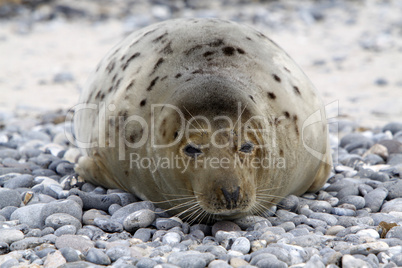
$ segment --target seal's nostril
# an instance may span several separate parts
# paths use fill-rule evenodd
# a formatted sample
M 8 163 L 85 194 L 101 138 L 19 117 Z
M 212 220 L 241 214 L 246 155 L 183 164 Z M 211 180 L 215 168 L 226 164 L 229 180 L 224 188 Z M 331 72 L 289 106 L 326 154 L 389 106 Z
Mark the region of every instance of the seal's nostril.
M 237 187 L 236 190 L 235 190 L 231 192 L 227 191 L 226 189 L 222 187 L 221 190 L 227 202 L 227 209 L 232 209 L 237 207 L 237 203 L 239 198 L 239 193 L 240 187 Z

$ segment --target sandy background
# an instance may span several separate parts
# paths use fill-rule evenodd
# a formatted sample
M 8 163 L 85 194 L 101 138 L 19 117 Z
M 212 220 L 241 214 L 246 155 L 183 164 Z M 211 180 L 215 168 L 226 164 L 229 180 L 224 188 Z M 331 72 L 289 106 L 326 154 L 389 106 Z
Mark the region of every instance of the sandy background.
M 340 119 L 349 119 L 364 127 L 381 126 L 390 121 L 402 121 L 402 1 L 280 1 L 253 1 L 247 4 L 238 3 L 227 6 L 208 1 L 202 6 L 183 4 L 178 1 L 167 1 L 169 5 L 160 4 L 144 1 L 135 1 L 130 8 L 118 1 L 54 1 L 28 9 L 24 6 L 10 8 L 4 14 L 4 6 L 11 6 L 1 0 L 0 5 L 3 9 L 0 27 L 0 117 L 15 112 L 21 115 L 33 115 L 51 110 L 63 109 L 67 110 L 75 104 L 88 76 L 105 53 L 131 31 L 160 20 L 179 17 L 199 17 L 210 16 L 236 20 L 252 25 L 265 33 L 286 50 L 308 75 L 321 93 L 325 103 L 335 103 L 339 111 L 331 109 L 331 116 L 338 114 Z M 56 8 L 60 3 L 83 11 L 87 14 L 80 16 L 58 13 Z M 56 12 L 53 19 L 42 19 L 53 12 Z M 180 8 L 172 8 L 172 2 Z

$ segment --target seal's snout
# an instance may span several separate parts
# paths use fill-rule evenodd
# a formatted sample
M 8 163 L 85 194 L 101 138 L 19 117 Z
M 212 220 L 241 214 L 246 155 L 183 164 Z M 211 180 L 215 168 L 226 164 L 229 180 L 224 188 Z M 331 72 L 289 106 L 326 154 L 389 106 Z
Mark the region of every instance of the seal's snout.
M 225 199 L 226 199 L 227 204 L 226 207 L 228 209 L 233 209 L 237 207 L 238 205 L 239 195 L 240 187 L 238 187 L 233 191 L 229 192 L 226 188 L 222 187 L 221 190 Z

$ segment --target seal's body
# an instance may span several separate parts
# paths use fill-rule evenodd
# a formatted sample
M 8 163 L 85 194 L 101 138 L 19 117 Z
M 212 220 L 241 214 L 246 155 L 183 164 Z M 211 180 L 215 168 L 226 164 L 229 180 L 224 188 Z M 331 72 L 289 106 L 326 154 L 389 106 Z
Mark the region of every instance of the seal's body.
M 91 78 L 80 99 L 81 106 L 76 109 L 75 122 L 76 137 L 84 156 L 80 159 L 77 171 L 85 180 L 111 188 L 120 188 L 136 194 L 140 198 L 158 202 L 160 206 L 182 216 L 186 215 L 193 220 L 237 218 L 244 215 L 261 213 L 287 195 L 319 190 L 326 181 L 330 170 L 331 159 L 324 107 L 313 85 L 301 70 L 285 52 L 266 36 L 254 29 L 231 22 L 215 19 L 178 19 L 155 24 L 133 33 L 111 51 L 101 62 Z

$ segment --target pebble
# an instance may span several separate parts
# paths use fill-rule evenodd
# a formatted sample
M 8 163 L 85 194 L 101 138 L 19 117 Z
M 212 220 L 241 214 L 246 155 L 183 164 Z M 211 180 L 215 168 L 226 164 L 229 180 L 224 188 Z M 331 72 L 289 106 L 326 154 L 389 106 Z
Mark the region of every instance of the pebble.
M 236 238 L 231 247 L 232 250 L 238 251 L 242 253 L 243 254 L 248 254 L 250 250 L 251 246 L 250 242 L 247 238 L 243 237 L 238 237 L 240 238 Z
M 62 253 L 62 254 L 64 258 L 65 258 L 67 262 L 75 262 L 80 261 L 83 259 L 83 255 L 77 250 L 74 249 L 70 247 L 64 247 L 58 250 Z
M 11 244 L 14 242 L 21 240 L 25 237 L 24 234 L 24 233 L 19 230 L 11 229 L 11 230 L 3 228 L 4 229 L 0 229 L 0 243 L 4 243 Z
M 178 218 L 174 218 L 157 218 L 155 224 L 156 228 L 160 230 L 167 230 L 171 229 L 175 227 L 180 227 L 182 223 Z
M 107 254 L 102 250 L 100 249 L 94 248 L 90 248 L 92 249 L 89 249 L 87 254 L 86 256 L 86 260 L 92 263 L 102 265 L 110 265 L 111 263 L 111 261 Z
M 82 226 L 80 221 L 76 218 L 66 213 L 56 213 L 47 217 L 45 221 L 45 226 L 50 227 L 51 227 L 56 230 L 61 227 L 66 225 L 70 225 L 74 226 L 76 230 L 80 229 Z
M 141 202 L 133 203 L 125 206 L 121 208 L 114 212 L 111 218 L 122 224 L 123 224 L 126 217 L 132 213 L 136 211 L 138 211 L 142 209 L 148 209 L 152 211 L 155 211 L 155 207 L 151 202 L 147 201 L 143 201 Z
M 10 206 L 19 207 L 21 203 L 21 200 L 17 191 L 10 189 L 4 188 L 0 188 L 0 209 L 2 209 L 5 207 Z
M 69 247 L 77 250 L 81 252 L 82 253 L 86 253 L 89 249 L 94 247 L 94 242 L 82 236 L 76 235 L 63 235 L 59 237 L 58 236 L 55 242 L 55 245 L 57 249 L 61 249 L 67 247 Z
M 128 215 L 124 220 L 123 223 L 124 229 L 129 232 L 133 232 L 138 229 L 140 228 L 144 228 L 150 225 L 155 219 L 155 214 L 152 210 L 146 209 L 142 209 Z
M 122 232 L 123 230 L 123 225 L 117 221 L 109 218 L 105 218 L 101 217 L 103 218 L 95 218 L 94 221 L 94 225 L 106 232 Z

